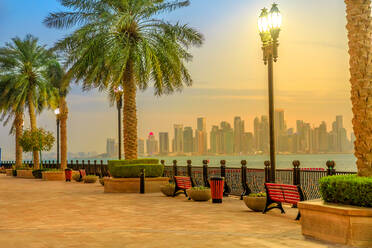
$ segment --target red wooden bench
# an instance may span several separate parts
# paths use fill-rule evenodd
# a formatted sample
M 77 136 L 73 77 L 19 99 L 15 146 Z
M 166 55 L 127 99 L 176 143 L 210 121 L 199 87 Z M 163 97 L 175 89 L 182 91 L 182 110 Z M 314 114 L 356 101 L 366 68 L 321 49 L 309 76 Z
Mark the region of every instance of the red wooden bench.
M 191 189 L 194 185 L 193 180 L 190 178 L 192 177 L 184 176 L 174 176 L 175 188 L 174 194 L 173 197 L 177 195 L 178 191 L 182 190 L 186 197 L 188 197 L 186 190 L 189 189 Z
M 264 214 L 272 209 L 277 208 L 281 210 L 281 213 L 285 213 L 285 212 L 282 206 L 282 203 L 287 203 L 292 204 L 297 207 L 297 203 L 305 200 L 304 197 L 303 193 L 300 186 L 270 183 L 265 183 L 265 185 L 267 196 L 267 200 L 265 208 L 263 212 Z M 299 220 L 301 216 L 299 211 L 296 220 Z M 270 205 L 275 204 L 272 206 Z

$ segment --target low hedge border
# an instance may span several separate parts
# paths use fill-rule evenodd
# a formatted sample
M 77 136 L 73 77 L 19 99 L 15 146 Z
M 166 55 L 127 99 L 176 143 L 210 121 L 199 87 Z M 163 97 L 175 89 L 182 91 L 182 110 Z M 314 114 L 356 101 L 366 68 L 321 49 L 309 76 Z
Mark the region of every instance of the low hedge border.
M 140 175 L 142 169 L 145 169 L 145 176 L 148 177 L 159 177 L 163 176 L 164 166 L 160 164 L 124 164 L 112 163 L 109 160 L 108 164 L 108 168 L 112 177 L 117 178 L 138 178 Z
M 109 159 L 108 164 L 125 165 L 140 165 L 155 164 L 155 165 L 159 164 L 159 160 L 158 159 L 154 159 L 150 158 L 149 159 L 145 159 L 127 160 L 110 160 Z
M 372 207 L 372 177 L 359 177 L 355 175 L 342 175 L 338 176 L 330 176 L 321 178 L 319 182 L 320 186 L 320 193 L 324 201 L 332 203 L 338 203 L 347 205 L 351 205 L 363 207 Z

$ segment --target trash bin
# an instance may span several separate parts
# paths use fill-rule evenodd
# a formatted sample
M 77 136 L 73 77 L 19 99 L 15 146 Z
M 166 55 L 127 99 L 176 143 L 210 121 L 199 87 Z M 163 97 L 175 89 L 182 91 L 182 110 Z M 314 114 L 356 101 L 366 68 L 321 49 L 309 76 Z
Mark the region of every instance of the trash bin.
M 72 170 L 70 169 L 65 169 L 65 176 L 66 182 L 71 182 L 72 176 Z
M 212 177 L 210 180 L 211 193 L 212 197 L 212 203 L 222 203 L 224 188 L 224 179 L 221 177 Z

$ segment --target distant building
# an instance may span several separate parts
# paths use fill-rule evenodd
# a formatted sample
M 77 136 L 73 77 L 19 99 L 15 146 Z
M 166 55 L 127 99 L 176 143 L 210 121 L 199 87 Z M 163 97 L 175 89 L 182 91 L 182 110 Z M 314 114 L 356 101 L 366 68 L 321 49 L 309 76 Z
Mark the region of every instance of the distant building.
M 193 148 L 193 131 L 192 127 L 185 127 L 183 133 L 183 152 L 186 153 L 192 153 L 194 151 Z
M 195 142 L 194 146 L 195 148 L 195 152 L 200 155 L 206 154 L 207 152 L 207 138 L 206 123 L 206 119 L 202 117 L 201 118 L 197 118 L 197 129 L 195 132 Z
M 177 124 L 175 124 L 174 127 L 174 133 L 173 148 L 173 152 L 176 153 L 183 153 L 183 125 Z
M 169 152 L 169 137 L 168 132 L 163 132 L 159 133 L 159 153 L 162 155 L 167 155 Z
M 158 154 L 158 142 L 155 137 L 153 132 L 150 132 L 150 133 L 146 142 L 147 150 L 147 154 L 150 156 L 157 154 Z
M 137 144 L 138 148 L 138 154 L 141 158 L 142 157 L 145 155 L 145 143 L 143 139 L 139 139 L 138 142 L 138 146 Z
M 243 150 L 243 136 L 245 132 L 244 127 L 244 121 L 240 119 L 242 118 L 240 117 L 235 117 L 234 120 L 234 151 L 236 154 L 240 154 Z
M 115 156 L 115 139 L 109 138 L 108 138 L 106 142 L 106 153 L 108 157 L 112 157 Z

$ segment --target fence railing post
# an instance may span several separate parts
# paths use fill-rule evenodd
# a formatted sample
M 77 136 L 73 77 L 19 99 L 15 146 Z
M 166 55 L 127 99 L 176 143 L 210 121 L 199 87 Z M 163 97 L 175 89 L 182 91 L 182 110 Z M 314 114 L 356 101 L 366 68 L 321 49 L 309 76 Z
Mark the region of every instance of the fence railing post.
M 203 160 L 203 178 L 204 186 L 210 188 L 210 184 L 208 180 L 208 160 Z
M 243 196 L 246 196 L 250 194 L 251 192 L 251 191 L 247 183 L 247 162 L 246 160 L 242 160 L 241 163 L 241 180 L 243 191 L 241 194 L 241 195 L 240 199 L 243 200 Z
M 97 162 L 98 161 L 94 160 L 94 175 L 99 176 L 99 174 L 97 168 Z
M 173 176 L 177 176 L 178 175 L 177 166 L 177 160 L 173 160 Z
M 191 160 L 187 160 L 187 176 L 192 177 L 192 161 Z
M 144 194 L 145 192 L 145 169 L 141 169 L 140 178 L 140 194 Z
M 91 165 L 90 160 L 86 161 L 88 162 L 87 167 L 87 175 L 91 175 L 92 174 L 91 171 Z
M 270 169 L 271 165 L 270 161 L 266 161 L 264 162 L 265 168 L 265 180 L 266 184 L 268 182 L 270 182 Z
M 80 161 L 76 160 L 76 170 L 77 170 L 81 169 L 79 167 L 79 162 Z
M 100 160 L 100 176 L 101 178 L 105 176 L 106 174 L 105 173 L 105 169 L 103 164 L 103 160 Z
M 336 165 L 334 161 L 330 161 L 330 160 L 326 162 L 327 170 L 327 176 L 331 176 L 336 175 L 335 166 Z
M 300 185 L 300 161 L 296 160 L 292 162 L 293 166 L 293 185 Z
M 224 190 L 223 194 L 224 196 L 228 196 L 230 192 L 231 192 L 229 187 L 226 181 L 226 162 L 225 160 L 221 160 L 220 163 L 221 170 L 220 174 L 221 176 L 224 180 Z

